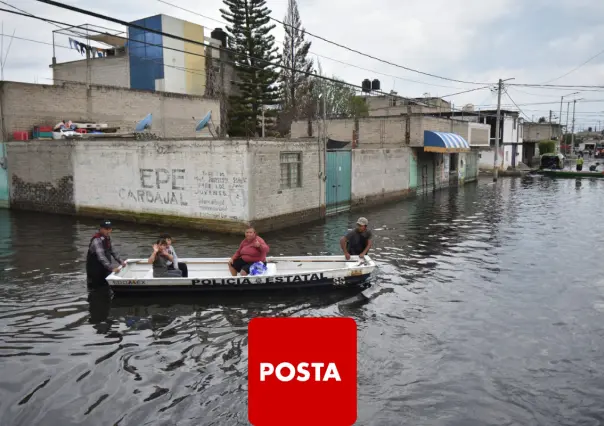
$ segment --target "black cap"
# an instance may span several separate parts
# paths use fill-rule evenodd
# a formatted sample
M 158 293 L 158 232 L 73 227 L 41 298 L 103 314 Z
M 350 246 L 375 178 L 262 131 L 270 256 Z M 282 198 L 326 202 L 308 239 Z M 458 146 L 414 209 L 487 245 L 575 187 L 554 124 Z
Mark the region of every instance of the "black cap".
M 103 228 L 109 229 L 112 228 L 112 224 L 111 221 L 107 220 L 105 220 L 101 222 L 100 227 Z

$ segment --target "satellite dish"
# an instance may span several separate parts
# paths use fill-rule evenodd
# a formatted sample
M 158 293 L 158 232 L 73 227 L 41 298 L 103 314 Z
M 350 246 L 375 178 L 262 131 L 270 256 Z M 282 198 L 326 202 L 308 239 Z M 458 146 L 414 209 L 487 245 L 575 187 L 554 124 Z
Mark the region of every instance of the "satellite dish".
M 137 124 L 135 128 L 135 132 L 142 132 L 147 129 L 151 129 L 152 125 L 152 115 L 150 112 L 144 119 L 137 123 Z
M 211 118 L 211 111 L 207 113 L 198 123 L 195 130 L 198 131 L 200 131 L 204 129 L 207 125 Z

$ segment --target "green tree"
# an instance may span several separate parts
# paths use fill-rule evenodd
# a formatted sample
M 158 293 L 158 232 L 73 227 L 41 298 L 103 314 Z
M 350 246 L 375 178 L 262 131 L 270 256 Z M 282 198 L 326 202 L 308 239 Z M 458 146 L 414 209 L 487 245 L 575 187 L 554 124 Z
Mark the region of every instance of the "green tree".
M 282 110 L 280 118 L 281 123 L 280 128 L 288 132 L 291 126 L 291 122 L 296 120 L 303 116 L 302 112 L 308 109 L 308 103 L 312 101 L 310 95 L 312 87 L 309 73 L 313 71 L 313 61 L 308 57 L 311 42 L 305 40 L 305 33 L 301 21 L 296 0 L 288 0 L 288 7 L 284 22 L 285 37 L 281 61 L 282 68 L 280 74 Z M 295 72 L 291 69 L 298 71 L 303 72 Z
M 326 116 L 329 118 L 356 118 L 368 116 L 368 106 L 363 97 L 356 95 L 357 89 L 335 76 L 331 76 L 331 80 L 326 80 L 320 77 L 325 77 L 320 62 L 318 62 L 318 70 L 317 75 L 314 79 L 312 100 L 316 106 L 319 101 L 319 94 L 325 94 L 325 100 Z M 320 109 L 322 112 L 322 99 Z
M 545 117 L 540 117 L 538 121 L 538 123 L 546 123 L 547 121 Z
M 279 104 L 279 88 L 277 84 L 278 74 L 275 69 L 274 63 L 279 60 L 278 49 L 274 46 L 275 39 L 271 32 L 275 26 L 269 24 L 271 11 L 266 6 L 266 0 L 223 0 L 227 9 L 220 9 L 223 19 L 229 24 L 226 28 L 230 34 L 229 47 L 233 52 L 233 58 L 236 75 L 234 83 L 234 92 L 229 98 L 229 136 L 248 136 L 261 134 L 261 115 L 264 108 L 268 126 L 270 126 L 271 118 L 276 116 L 276 109 L 271 107 Z

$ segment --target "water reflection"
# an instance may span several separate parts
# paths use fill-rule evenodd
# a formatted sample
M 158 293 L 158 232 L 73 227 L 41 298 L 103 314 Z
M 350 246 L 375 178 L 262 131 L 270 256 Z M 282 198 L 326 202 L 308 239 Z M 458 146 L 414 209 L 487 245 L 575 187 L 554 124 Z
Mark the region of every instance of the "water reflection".
M 107 289 L 86 289 L 83 266 L 87 245 L 98 224 L 94 220 L 0 211 L 0 262 L 4 264 L 0 289 L 0 424 L 205 424 L 226 425 L 247 424 L 246 403 L 247 323 L 256 316 L 351 316 L 357 320 L 359 340 L 359 425 L 414 424 L 422 425 L 597 424 L 604 422 L 601 407 L 604 385 L 598 372 L 604 367 L 601 342 L 604 337 L 604 281 L 600 274 L 604 231 L 594 218 L 604 205 L 604 182 L 598 180 L 578 181 L 528 178 L 484 182 L 330 219 L 326 222 L 263 235 L 276 255 L 339 253 L 339 239 L 360 215 L 368 217 L 375 234 L 374 257 L 379 264 L 374 285 L 364 297 L 332 293 L 253 297 L 246 295 L 112 299 Z M 242 237 L 117 223 L 113 236 L 115 247 L 129 257 L 148 256 L 150 244 L 161 230 L 172 233 L 180 256 L 228 256 L 234 252 Z

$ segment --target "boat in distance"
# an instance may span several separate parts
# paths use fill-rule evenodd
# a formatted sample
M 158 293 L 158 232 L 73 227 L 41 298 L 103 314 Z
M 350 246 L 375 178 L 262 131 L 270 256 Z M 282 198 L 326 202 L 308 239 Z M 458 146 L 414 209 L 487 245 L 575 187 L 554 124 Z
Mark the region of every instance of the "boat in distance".
M 109 275 L 106 279 L 114 294 L 161 292 L 206 292 L 308 289 L 314 288 L 333 289 L 344 289 L 367 288 L 370 277 L 377 265 L 368 255 L 361 259 L 357 256 L 353 256 L 348 260 L 342 255 L 320 256 L 267 257 L 266 270 L 262 275 L 232 276 L 229 271 L 228 264 L 229 258 L 180 258 L 178 262 L 187 263 L 189 277 L 153 277 L 152 265 L 145 259 L 128 259 L 126 265 L 117 272 Z

